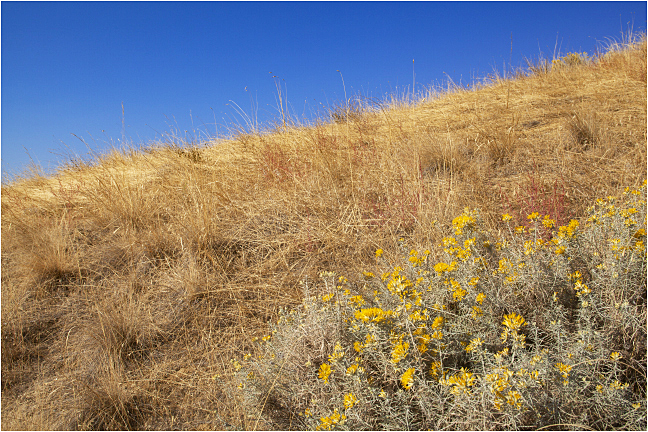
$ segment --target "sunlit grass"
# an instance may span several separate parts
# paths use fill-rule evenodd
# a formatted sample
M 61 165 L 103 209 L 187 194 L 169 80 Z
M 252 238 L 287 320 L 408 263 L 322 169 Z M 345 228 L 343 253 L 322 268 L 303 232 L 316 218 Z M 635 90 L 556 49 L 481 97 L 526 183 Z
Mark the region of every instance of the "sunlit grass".
M 474 89 L 456 88 L 379 103 L 345 102 L 312 125 L 300 125 L 284 110 L 276 128 L 265 131 L 252 121 L 230 140 L 183 144 L 177 135 L 144 149 L 112 152 L 87 163 L 72 162 L 51 177 L 34 172 L 2 184 L 2 427 L 6 429 L 44 429 L 405 428 L 485 429 L 534 427 L 591 428 L 640 426 L 634 413 L 645 411 L 645 280 L 636 275 L 645 261 L 645 213 L 641 185 L 646 175 L 646 42 L 639 37 L 613 46 L 604 55 L 542 64 L 509 80 L 496 76 Z

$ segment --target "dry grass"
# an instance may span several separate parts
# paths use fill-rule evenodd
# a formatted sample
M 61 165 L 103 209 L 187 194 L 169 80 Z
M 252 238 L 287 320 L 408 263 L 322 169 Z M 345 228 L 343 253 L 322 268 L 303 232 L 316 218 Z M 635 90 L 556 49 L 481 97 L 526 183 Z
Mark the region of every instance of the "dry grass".
M 234 139 L 190 149 L 160 146 L 147 151 L 109 154 L 91 165 L 76 165 L 49 178 L 33 175 L 2 186 L 2 429 L 221 429 L 242 424 L 244 413 L 222 390 L 230 385 L 231 359 L 255 348 L 249 340 L 264 333 L 280 308 L 296 305 L 303 299 L 299 282 L 326 269 L 355 275 L 374 260 L 373 251 L 383 247 L 386 257 L 397 253 L 397 239 L 404 236 L 413 248 L 439 242 L 442 230 L 467 206 L 481 208 L 487 226 L 506 210 L 515 216 L 539 210 L 562 222 L 581 215 L 594 198 L 619 192 L 623 186 L 638 187 L 646 176 L 646 41 L 614 46 L 596 62 L 551 68 L 535 67 L 535 73 L 506 80 L 498 78 L 476 90 L 457 89 L 416 102 L 362 111 L 356 106 L 329 122 L 307 127 L 282 127 L 270 134 L 242 134 Z

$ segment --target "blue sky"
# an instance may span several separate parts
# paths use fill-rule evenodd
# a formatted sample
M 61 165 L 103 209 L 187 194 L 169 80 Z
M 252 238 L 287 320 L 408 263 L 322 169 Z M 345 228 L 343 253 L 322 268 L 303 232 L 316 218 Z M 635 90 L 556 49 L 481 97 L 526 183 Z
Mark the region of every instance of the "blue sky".
M 557 45 L 562 53 L 576 51 L 593 52 L 610 38 L 619 38 L 631 25 L 636 33 L 646 29 L 647 2 L 260 2 L 1 2 L 1 160 L 3 175 L 20 172 L 31 159 L 48 172 L 70 156 L 87 157 L 89 149 L 98 154 L 123 142 L 137 146 L 161 139 L 165 134 L 226 136 L 229 124 L 246 124 L 233 103 L 262 125 L 278 118 L 277 83 L 294 117 L 311 117 L 327 106 L 345 98 L 341 70 L 347 94 L 381 99 L 390 94 L 411 91 L 414 70 L 417 91 L 451 80 L 468 84 L 508 65 L 522 66 L 525 58 L 552 57 Z

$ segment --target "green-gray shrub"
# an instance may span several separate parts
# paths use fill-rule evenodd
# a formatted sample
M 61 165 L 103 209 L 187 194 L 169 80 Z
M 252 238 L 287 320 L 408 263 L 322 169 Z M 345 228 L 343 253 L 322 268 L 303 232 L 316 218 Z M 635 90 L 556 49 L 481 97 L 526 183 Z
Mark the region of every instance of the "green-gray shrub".
M 638 190 L 626 190 L 621 197 L 598 200 L 583 223 L 573 220 L 567 226 L 557 227 L 547 215 L 529 214 L 530 227 L 510 227 L 508 214 L 502 217 L 509 234 L 498 240 L 482 230 L 479 212 L 467 210 L 453 221 L 454 234 L 443 239 L 439 262 L 431 260 L 431 252 L 411 250 L 401 266 L 390 267 L 377 250 L 378 265 L 387 270 L 379 278 L 368 271 L 353 283 L 327 272 L 322 273 L 324 295 L 313 295 L 314 284 L 304 281 L 305 299 L 300 309 L 282 312 L 271 334 L 259 341 L 259 354 L 234 362 L 238 396 L 249 414 L 247 427 L 286 429 L 512 429 L 543 428 L 646 429 L 646 183 Z

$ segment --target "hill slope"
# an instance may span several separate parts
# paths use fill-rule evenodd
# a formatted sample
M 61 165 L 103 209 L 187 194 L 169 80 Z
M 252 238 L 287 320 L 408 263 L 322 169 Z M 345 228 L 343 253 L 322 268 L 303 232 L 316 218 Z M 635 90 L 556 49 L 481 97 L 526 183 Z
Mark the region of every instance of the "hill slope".
M 375 263 L 374 250 L 382 248 L 388 261 L 399 255 L 398 238 L 405 238 L 410 246 L 423 249 L 437 244 L 463 207 L 480 208 L 487 226 L 494 229 L 503 212 L 513 214 L 518 225 L 526 223 L 525 215 L 537 211 L 563 224 L 581 216 L 594 199 L 619 193 L 625 186 L 638 187 L 646 177 L 646 41 L 612 49 L 594 62 L 573 54 L 550 65 L 537 65 L 531 73 L 471 90 L 456 89 L 415 103 L 336 112 L 336 121 L 308 127 L 281 127 L 269 134 L 243 134 L 232 140 L 191 148 L 156 147 L 146 151 L 108 155 L 92 165 L 71 167 L 50 178 L 32 177 L 2 186 L 2 428 L 40 429 L 113 428 L 164 429 L 222 428 L 243 413 L 236 403 L 224 396 L 223 388 L 229 386 L 230 361 L 252 347 L 251 337 L 263 335 L 280 308 L 297 305 L 304 296 L 299 282 L 327 269 L 354 277 Z

